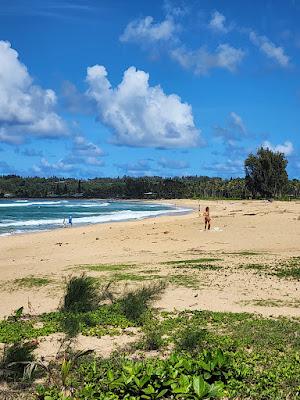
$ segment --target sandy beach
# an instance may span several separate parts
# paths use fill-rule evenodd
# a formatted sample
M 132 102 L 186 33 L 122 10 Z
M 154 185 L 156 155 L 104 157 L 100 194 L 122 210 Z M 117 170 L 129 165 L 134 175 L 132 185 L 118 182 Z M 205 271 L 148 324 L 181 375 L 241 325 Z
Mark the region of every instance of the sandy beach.
M 190 214 L 166 216 L 143 220 L 60 229 L 47 232 L 4 237 L 0 238 L 0 281 L 1 293 L 0 314 L 1 318 L 10 314 L 18 307 L 24 306 L 25 312 L 40 313 L 56 309 L 62 296 L 65 277 L 84 272 L 107 281 L 115 272 L 92 271 L 84 266 L 91 264 L 124 264 L 120 280 L 116 279 L 115 288 L 120 291 L 127 284 L 140 284 L 155 279 L 168 279 L 169 285 L 163 297 L 156 305 L 164 309 L 204 309 L 216 311 L 246 311 L 260 313 L 266 316 L 277 316 L 281 315 L 300 317 L 300 293 L 298 280 L 279 277 L 271 272 L 292 258 L 300 256 L 300 202 L 230 201 L 208 201 L 176 200 L 167 202 L 195 209 Z M 207 258 L 206 268 L 198 269 L 180 268 L 180 264 L 166 262 Z M 198 216 L 198 203 L 202 211 L 206 205 L 210 206 L 212 221 L 212 231 L 204 231 L 203 218 Z M 22 283 L 22 278 L 38 277 L 48 279 L 48 285 L 25 287 Z

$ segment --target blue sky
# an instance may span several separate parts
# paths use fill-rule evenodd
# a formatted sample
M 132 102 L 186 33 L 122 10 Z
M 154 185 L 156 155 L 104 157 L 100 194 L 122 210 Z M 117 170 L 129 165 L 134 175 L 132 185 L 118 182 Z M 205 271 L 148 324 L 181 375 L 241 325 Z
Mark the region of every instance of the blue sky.
M 288 170 L 290 178 L 300 178 L 300 26 L 300 0 L 256 0 L 249 2 L 230 0 L 168 0 L 164 1 L 104 0 L 0 0 L 0 174 L 16 173 L 26 176 L 65 176 L 82 177 L 159 175 L 163 176 L 196 175 L 222 176 L 226 178 L 243 176 L 243 161 L 249 152 L 253 152 L 262 145 L 285 153 L 289 161 Z

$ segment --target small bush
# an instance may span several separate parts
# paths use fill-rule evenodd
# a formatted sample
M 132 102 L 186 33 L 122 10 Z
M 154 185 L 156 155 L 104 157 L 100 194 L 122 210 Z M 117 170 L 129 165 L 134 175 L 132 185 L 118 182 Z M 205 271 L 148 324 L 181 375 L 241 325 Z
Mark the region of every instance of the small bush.
M 62 311 L 69 312 L 87 312 L 96 309 L 99 304 L 99 297 L 95 285 L 93 278 L 83 275 L 79 277 L 72 277 L 68 282 L 62 308 Z
M 193 326 L 189 326 L 185 328 L 180 332 L 176 341 L 176 346 L 177 350 L 182 351 L 193 352 L 198 351 L 201 346 L 202 345 L 204 340 L 207 333 L 205 329 L 202 329 L 198 327 Z
M 122 311 L 126 317 L 130 320 L 135 322 L 141 324 L 143 321 L 151 303 L 152 302 L 160 297 L 160 296 L 165 289 L 166 285 L 162 283 L 156 283 L 148 286 L 144 286 L 140 288 L 133 291 L 129 292 L 122 298 L 120 302 Z

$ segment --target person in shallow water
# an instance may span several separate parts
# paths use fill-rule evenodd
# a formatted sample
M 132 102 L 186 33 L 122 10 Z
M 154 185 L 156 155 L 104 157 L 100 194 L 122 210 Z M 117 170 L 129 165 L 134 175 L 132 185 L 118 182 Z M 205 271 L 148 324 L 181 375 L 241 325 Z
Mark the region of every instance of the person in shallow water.
M 72 226 L 72 216 L 69 216 L 69 217 L 68 221 L 70 226 Z
M 204 213 L 203 212 L 205 227 L 205 231 L 207 227 L 208 230 L 210 230 L 211 224 L 211 220 L 209 211 L 209 207 L 206 207 Z

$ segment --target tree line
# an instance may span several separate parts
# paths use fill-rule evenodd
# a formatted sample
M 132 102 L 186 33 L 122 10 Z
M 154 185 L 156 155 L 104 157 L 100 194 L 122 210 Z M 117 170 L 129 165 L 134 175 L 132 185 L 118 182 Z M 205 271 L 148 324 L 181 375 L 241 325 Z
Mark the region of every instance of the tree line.
M 170 178 L 152 177 L 144 177 L 134 178 L 130 177 L 110 178 L 98 178 L 86 180 L 66 179 L 60 179 L 56 177 L 47 178 L 31 177 L 26 178 L 14 175 L 0 176 L 0 197 L 33 198 L 58 197 L 110 198 L 128 199 L 159 198 L 167 199 L 176 198 L 206 198 L 229 199 L 245 199 L 253 196 L 246 186 L 246 182 L 244 178 L 229 179 L 213 178 L 201 176 L 179 177 Z M 280 198 L 291 196 L 296 198 L 300 198 L 300 181 L 296 179 L 289 181 L 285 191 L 280 193 Z M 256 198 L 267 197 L 275 197 L 273 196 L 256 196 Z
M 13 197 L 20 198 L 70 197 L 97 198 L 134 199 L 152 198 L 156 199 L 187 198 L 243 199 L 252 198 L 300 198 L 300 179 L 289 180 L 286 171 L 287 161 L 282 153 L 275 153 L 268 149 L 261 148 L 254 154 L 250 154 L 245 161 L 245 178 L 237 178 L 223 179 L 219 177 L 191 176 L 164 178 L 157 176 L 139 177 L 135 178 L 127 176 L 112 178 L 98 178 L 82 180 L 69 178 L 65 179 L 54 177 L 47 178 L 35 177 L 23 177 L 15 175 L 0 176 L 0 197 L 5 198 Z

